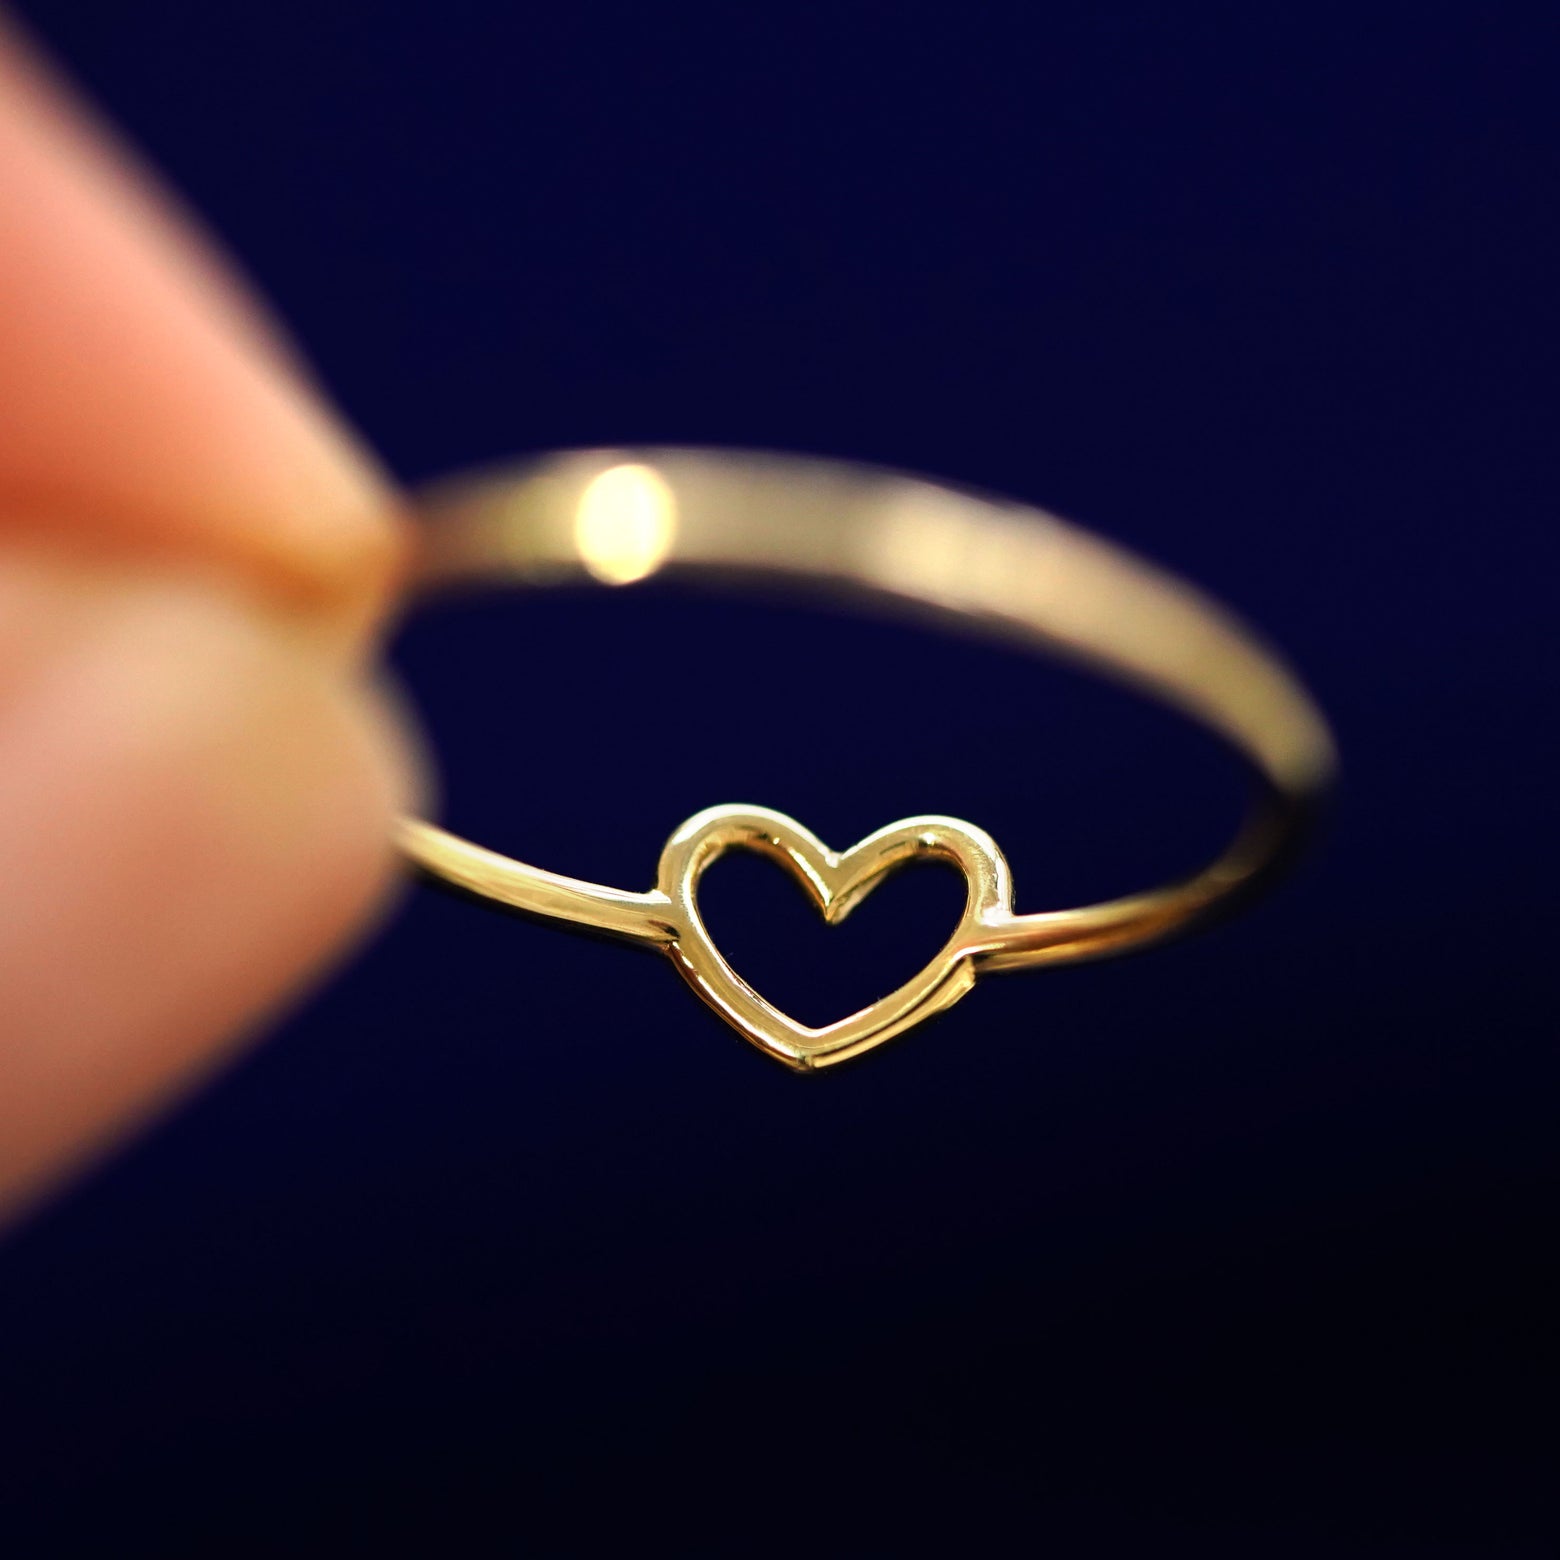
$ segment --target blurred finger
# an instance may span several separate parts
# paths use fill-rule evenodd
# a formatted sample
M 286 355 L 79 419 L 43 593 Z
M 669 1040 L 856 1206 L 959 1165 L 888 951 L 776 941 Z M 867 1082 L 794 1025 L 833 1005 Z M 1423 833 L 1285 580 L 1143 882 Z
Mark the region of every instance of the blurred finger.
M 362 629 L 393 580 L 403 543 L 384 484 L 370 461 L 284 364 L 278 343 L 252 305 L 124 154 L 101 136 L 28 52 L 0 26 L 0 497 L 0 530 L 131 546 L 143 552 L 210 558 L 338 625 Z
M 413 774 L 403 738 L 339 650 L 362 644 L 394 579 L 402 541 L 380 476 L 303 385 L 242 295 L 15 46 L 0 41 L 0 1208 L 17 1206 L 212 1064 L 364 923 L 390 875 L 389 830 Z

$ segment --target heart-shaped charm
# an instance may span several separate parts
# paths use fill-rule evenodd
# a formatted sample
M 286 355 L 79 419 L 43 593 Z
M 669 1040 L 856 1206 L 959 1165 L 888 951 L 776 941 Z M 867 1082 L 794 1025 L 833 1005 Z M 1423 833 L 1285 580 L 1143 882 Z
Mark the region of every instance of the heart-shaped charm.
M 658 892 L 668 900 L 677 934 L 667 950 L 698 994 L 751 1042 L 795 1070 L 812 1070 L 858 1055 L 958 1001 L 975 983 L 974 955 L 989 943 L 992 927 L 1011 920 L 1011 887 L 1007 863 L 992 838 L 958 819 L 936 816 L 915 817 L 886 826 L 843 853 L 831 851 L 807 829 L 781 813 L 755 807 L 730 805 L 711 808 L 689 819 L 668 841 L 660 860 Z M 948 859 L 962 871 L 968 888 L 964 910 L 950 938 L 919 974 L 870 1006 L 822 1028 L 805 1027 L 766 1001 L 733 970 L 711 941 L 697 904 L 698 885 L 703 872 L 725 852 L 740 848 L 755 850 L 783 863 L 797 876 L 829 923 L 838 923 L 894 868 L 918 857 Z

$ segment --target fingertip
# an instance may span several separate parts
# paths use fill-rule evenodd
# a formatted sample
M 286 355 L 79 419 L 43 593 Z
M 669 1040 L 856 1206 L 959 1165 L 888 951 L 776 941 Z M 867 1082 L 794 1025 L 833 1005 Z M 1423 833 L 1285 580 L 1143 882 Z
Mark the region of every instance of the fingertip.
M 397 877 L 390 845 L 392 819 L 416 799 L 418 768 L 411 739 L 384 700 L 320 656 L 316 646 L 236 592 L 198 578 L 95 573 L 90 579 L 35 576 L 43 598 L 89 598 L 69 634 L 42 645 L 0 701 L 0 877 L 9 885 L 0 930 L 0 1200 L 30 1196 L 202 1075 L 372 920 Z
M 209 564 L 248 581 L 349 651 L 367 644 L 404 568 L 409 532 L 378 461 L 329 409 L 272 324 L 167 196 L 49 73 L 34 51 L 0 29 L 0 421 L 0 532 L 130 549 L 143 558 Z

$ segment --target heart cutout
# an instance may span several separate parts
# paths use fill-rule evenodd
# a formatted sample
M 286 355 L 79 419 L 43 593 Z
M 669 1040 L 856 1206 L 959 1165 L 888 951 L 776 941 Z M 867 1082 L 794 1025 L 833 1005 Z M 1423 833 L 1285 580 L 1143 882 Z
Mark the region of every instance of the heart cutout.
M 860 1054 L 958 1001 L 974 984 L 973 955 L 994 923 L 1011 917 L 1011 885 L 1006 861 L 991 837 L 952 817 L 927 816 L 906 819 L 879 830 L 843 853 L 833 852 L 795 820 L 765 808 L 721 805 L 694 816 L 673 834 L 661 856 L 658 889 L 670 901 L 677 934 L 668 951 L 697 993 L 756 1046 L 799 1071 L 823 1067 Z M 700 877 L 714 861 L 731 849 L 750 849 L 772 857 L 794 873 L 829 923 L 839 922 L 891 871 L 910 860 L 932 856 L 952 862 L 963 873 L 967 886 L 965 909 L 948 940 L 916 976 L 867 1007 L 822 1028 L 804 1026 L 768 1002 L 733 970 L 713 943 L 700 913 L 697 896 Z
M 727 962 L 770 1003 L 807 1026 L 820 1026 L 857 1010 L 905 982 L 945 943 L 963 912 L 968 891 L 964 873 L 947 861 L 910 860 L 890 874 L 840 922 L 826 923 L 813 896 L 794 872 L 763 852 L 740 848 L 727 851 L 702 875 L 698 887 L 699 911 L 709 936 Z

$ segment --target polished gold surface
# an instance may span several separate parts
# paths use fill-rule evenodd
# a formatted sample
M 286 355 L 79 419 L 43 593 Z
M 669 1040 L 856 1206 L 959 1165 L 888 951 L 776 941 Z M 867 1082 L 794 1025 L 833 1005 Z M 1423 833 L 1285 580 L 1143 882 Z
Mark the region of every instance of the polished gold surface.
M 655 889 L 637 894 L 564 877 L 486 850 L 422 820 L 403 820 L 399 843 L 412 862 L 439 879 L 514 909 L 664 949 L 700 996 L 753 1044 L 797 1070 L 817 1069 L 862 1053 L 959 1000 L 981 973 L 1102 957 L 1159 941 L 1227 908 L 1269 876 L 1291 852 L 1331 782 L 1335 753 L 1324 721 L 1298 682 L 1246 627 L 1190 586 L 1090 534 L 1031 507 L 962 493 L 884 469 L 768 454 L 657 448 L 653 450 L 572 452 L 450 485 L 429 496 L 424 591 L 481 583 L 628 585 L 664 569 L 756 584 L 781 580 L 958 621 L 1015 645 L 1080 660 L 1180 708 L 1246 758 L 1257 785 L 1251 813 L 1229 849 L 1199 874 L 1137 895 L 1071 910 L 1016 914 L 1006 859 L 988 834 L 956 819 L 930 816 L 897 821 L 843 852 L 832 851 L 792 818 L 757 806 L 722 805 L 697 814 L 674 833 L 661 856 Z M 919 855 L 943 858 L 967 881 L 966 907 L 951 937 L 917 977 L 863 1010 L 817 1030 L 802 1026 L 769 1004 L 732 970 L 710 940 L 697 905 L 703 871 L 730 849 L 760 850 L 791 869 L 830 923 L 840 921 L 890 870 Z M 864 717 L 843 732 L 849 745 L 877 740 Z M 965 730 L 957 709 L 927 717 L 948 733 Z

